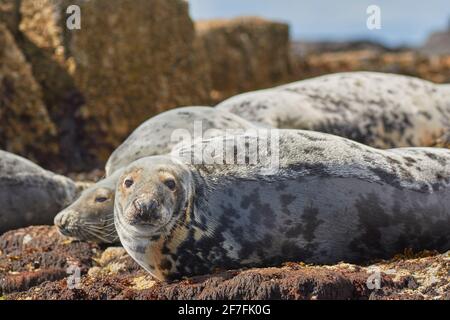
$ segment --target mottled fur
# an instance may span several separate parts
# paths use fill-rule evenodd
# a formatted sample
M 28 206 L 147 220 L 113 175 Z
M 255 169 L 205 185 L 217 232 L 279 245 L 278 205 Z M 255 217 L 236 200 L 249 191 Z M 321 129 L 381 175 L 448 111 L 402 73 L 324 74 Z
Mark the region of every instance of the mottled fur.
M 146 156 L 167 154 L 179 141 L 172 140 L 171 136 L 175 130 L 185 129 L 193 138 L 194 135 L 194 125 L 198 125 L 201 121 L 203 133 L 211 129 L 218 129 L 214 132 L 209 132 L 210 136 L 218 135 L 227 129 L 248 129 L 254 127 L 251 123 L 229 112 L 208 107 L 184 107 L 167 111 L 149 119 L 140 125 L 111 155 L 106 164 L 106 175 L 108 176 L 119 168 L 121 168 L 138 159 Z
M 303 261 L 312 263 L 365 262 L 379 258 L 387 258 L 406 248 L 450 250 L 450 150 L 435 148 L 404 148 L 382 151 L 334 135 L 298 130 L 275 130 L 280 136 L 280 167 L 270 173 L 261 169 L 268 167 L 266 156 L 256 165 L 198 164 L 183 163 L 198 145 L 211 146 L 217 151 L 224 145 L 222 141 L 230 138 L 218 137 L 180 148 L 180 156 L 162 156 L 140 159 L 125 168 L 116 190 L 115 223 L 122 243 L 130 255 L 142 266 L 158 279 L 163 280 L 212 272 L 216 268 L 232 268 L 275 265 L 287 261 Z M 138 215 L 134 205 L 137 198 L 140 203 L 154 200 L 158 207 L 149 215 Z M 177 188 L 172 191 L 165 187 L 167 176 L 174 178 Z M 125 179 L 133 179 L 134 184 L 128 188 L 124 184 Z M 248 135 L 249 146 L 259 137 Z
M 303 129 L 335 134 L 378 148 L 430 146 L 446 131 L 450 128 L 450 86 L 435 84 L 425 80 L 401 75 L 371 72 L 348 72 L 328 75 L 296 82 L 271 89 L 256 91 L 235 96 L 217 105 L 217 109 L 231 112 L 253 122 L 276 128 Z

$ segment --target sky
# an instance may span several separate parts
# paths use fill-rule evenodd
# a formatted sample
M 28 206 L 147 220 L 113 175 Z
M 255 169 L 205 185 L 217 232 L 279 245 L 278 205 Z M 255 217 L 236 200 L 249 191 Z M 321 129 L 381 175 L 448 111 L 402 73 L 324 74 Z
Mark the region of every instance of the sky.
M 389 46 L 412 45 L 420 45 L 426 39 L 430 32 L 447 29 L 450 18 L 450 0 L 188 0 L 193 19 L 231 18 L 237 16 L 258 16 L 286 22 L 291 25 L 291 38 L 298 40 L 346 40 L 369 39 L 380 41 Z M 380 8 L 381 18 L 381 29 L 369 30 L 366 25 L 368 15 L 366 11 L 369 5 L 376 5 Z

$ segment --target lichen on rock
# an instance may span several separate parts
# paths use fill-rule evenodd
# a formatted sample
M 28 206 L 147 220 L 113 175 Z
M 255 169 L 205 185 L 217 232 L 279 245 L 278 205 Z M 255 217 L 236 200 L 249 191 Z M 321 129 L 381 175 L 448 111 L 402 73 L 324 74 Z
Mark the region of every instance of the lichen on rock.
M 254 17 L 241 17 L 228 20 L 207 20 L 197 21 L 195 25 L 198 37 L 208 58 L 209 69 L 212 85 L 212 99 L 218 102 L 234 94 L 260 89 L 287 82 L 292 79 L 293 67 L 290 53 L 289 32 L 289 27 L 286 23 L 271 21 Z
M 0 148 L 10 152 L 19 154 L 34 160 L 41 160 L 46 157 L 51 157 L 58 153 L 58 145 L 55 139 L 56 129 L 48 113 L 45 105 L 43 101 L 43 94 L 40 86 L 34 78 L 30 64 L 26 60 L 16 43 L 13 36 L 5 25 L 0 24 Z

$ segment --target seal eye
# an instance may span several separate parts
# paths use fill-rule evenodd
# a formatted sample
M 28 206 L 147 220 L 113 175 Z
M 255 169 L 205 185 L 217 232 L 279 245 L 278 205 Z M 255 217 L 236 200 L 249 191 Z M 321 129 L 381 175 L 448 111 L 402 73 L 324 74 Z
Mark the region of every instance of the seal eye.
M 133 184 L 134 183 L 133 179 L 129 178 L 127 178 L 124 180 L 124 184 L 126 188 L 130 188 Z
M 164 181 L 164 183 L 171 191 L 175 190 L 176 186 L 176 184 L 174 180 L 172 179 L 168 179 Z
M 108 199 L 105 197 L 97 197 L 95 200 L 95 202 L 102 203 L 106 201 Z

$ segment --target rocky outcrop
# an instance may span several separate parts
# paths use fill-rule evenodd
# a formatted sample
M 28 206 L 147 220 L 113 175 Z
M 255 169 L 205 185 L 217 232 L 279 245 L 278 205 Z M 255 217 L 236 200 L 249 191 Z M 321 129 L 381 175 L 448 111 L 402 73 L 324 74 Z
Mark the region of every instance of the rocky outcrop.
M 289 26 L 284 23 L 269 21 L 260 18 L 245 17 L 228 20 L 220 20 L 198 21 L 195 25 L 198 36 L 206 53 L 211 77 L 212 89 L 212 99 L 218 102 L 237 93 L 270 87 L 284 82 L 288 82 L 291 78 L 293 69 L 291 63 L 289 37 Z
M 430 35 L 420 49 L 421 52 L 428 55 L 450 55 L 450 20 L 449 18 L 447 30 L 435 32 Z
M 203 63 L 198 55 L 194 26 L 189 16 L 187 2 L 180 0 L 100 0 L 96 1 L 70 0 L 1 0 L 0 18 L 7 23 L 33 69 L 33 73 L 43 89 L 45 102 L 50 116 L 56 125 L 63 161 L 70 168 L 80 169 L 85 162 L 102 164 L 117 145 L 140 123 L 159 112 L 176 106 L 205 103 L 209 98 L 209 85 L 208 76 L 199 65 Z M 69 5 L 78 5 L 81 10 L 81 30 L 69 30 L 66 26 L 66 10 Z
M 134 129 L 145 120 L 159 112 L 178 106 L 201 103 L 208 99 L 209 91 L 203 74 L 197 72 L 198 66 L 201 62 L 195 54 L 195 33 L 193 23 L 189 17 L 187 2 L 179 0 L 130 0 L 122 1 L 101 0 L 88 2 L 82 1 L 71 1 L 76 4 L 80 4 L 83 20 L 82 30 L 70 33 L 66 47 L 75 64 L 74 79 L 77 86 L 84 95 L 86 102 L 80 110 L 82 116 L 86 123 L 85 131 L 93 145 L 96 154 L 103 160 L 107 159 L 111 151 Z M 83 30 L 95 30 L 95 32 L 83 32 Z M 101 144 L 97 142 L 101 136 Z
M 351 51 L 314 53 L 306 56 L 296 56 L 296 79 L 302 79 L 309 78 L 331 73 L 354 71 L 372 71 L 394 73 L 408 75 L 432 81 L 438 83 L 450 83 L 450 55 L 428 57 L 414 51 L 392 52 L 380 52 L 376 50 L 353 50 Z
M 354 51 L 367 50 L 379 52 L 385 52 L 390 50 L 390 49 L 375 41 L 365 40 L 355 40 L 351 41 L 292 41 L 291 44 L 292 51 L 295 56 L 306 56 L 314 54 L 328 52 L 328 53 L 333 52 Z
M 0 24 L 0 148 L 15 153 L 21 154 L 33 160 L 42 160 L 46 157 L 51 157 L 58 153 L 58 145 L 55 138 L 56 131 L 53 123 L 50 118 L 43 100 L 43 96 L 41 88 L 33 76 L 31 67 L 27 62 L 24 56 L 16 44 L 12 35 L 4 24 Z
M 448 148 L 450 149 L 450 131 L 449 131 L 445 133 L 440 137 L 438 138 L 433 146 L 433 147 Z
M 219 271 L 215 274 L 186 279 L 170 283 L 162 283 L 155 281 L 128 256 L 123 248 L 117 247 L 108 248 L 102 252 L 97 246 L 79 242 L 71 242 L 58 235 L 53 228 L 33 227 L 6 233 L 0 240 L 0 280 L 0 287 L 6 299 L 450 299 L 450 252 L 442 254 L 427 252 L 416 255 L 408 252 L 389 261 L 384 261 L 368 266 L 359 266 L 342 263 L 332 266 L 314 266 L 296 262 L 291 262 L 278 267 L 228 271 Z M 65 269 L 72 260 L 82 269 L 80 280 L 75 287 L 71 286 Z M 43 253 L 46 252 L 35 266 L 32 262 Z M 23 245 L 26 237 L 27 241 L 31 246 Z

